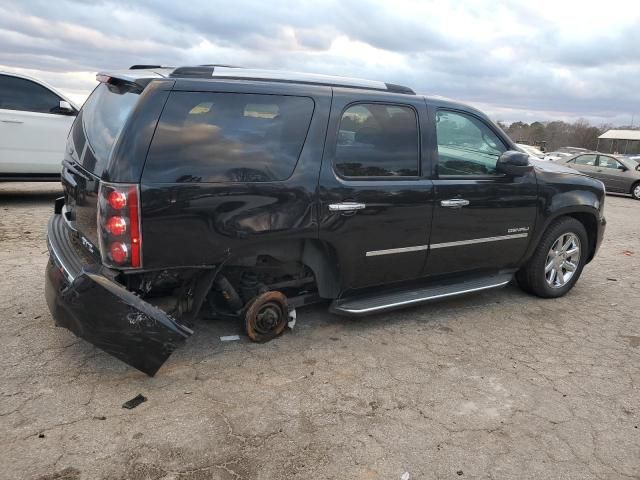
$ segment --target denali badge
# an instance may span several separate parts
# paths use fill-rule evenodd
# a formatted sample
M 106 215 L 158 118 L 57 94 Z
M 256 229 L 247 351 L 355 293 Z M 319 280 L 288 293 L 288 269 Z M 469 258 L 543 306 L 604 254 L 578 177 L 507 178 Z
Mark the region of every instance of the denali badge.
M 94 248 L 93 246 L 84 236 L 80 236 L 82 244 L 86 248 L 92 253 L 94 253 Z
M 529 232 L 529 227 L 518 227 L 516 228 L 509 228 L 507 233 Z

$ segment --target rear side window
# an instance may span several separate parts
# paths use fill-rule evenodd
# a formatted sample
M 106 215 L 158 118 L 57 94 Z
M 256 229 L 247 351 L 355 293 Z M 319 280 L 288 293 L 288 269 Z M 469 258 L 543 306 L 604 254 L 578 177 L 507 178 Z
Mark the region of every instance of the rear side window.
M 589 154 L 587 155 L 582 155 L 578 157 L 577 157 L 573 160 L 570 162 L 574 162 L 577 164 L 589 166 L 595 166 L 596 160 L 596 155 L 593 155 Z
M 6 75 L 0 75 L 0 109 L 36 112 L 39 113 L 55 113 L 59 111 L 59 107 L 60 97 L 45 87 L 29 80 Z
M 313 113 L 314 103 L 311 98 L 303 97 L 253 94 L 188 92 L 173 92 L 169 97 L 153 138 L 144 172 L 144 181 L 157 182 L 264 182 L 285 180 L 293 173 L 304 143 Z
M 337 141 L 335 167 L 337 173 L 344 177 L 402 177 L 418 175 L 419 155 L 419 143 L 418 124 L 416 114 L 412 108 L 403 106 L 378 104 L 358 104 L 350 107 L 344 112 L 341 119 Z
M 600 167 L 614 169 L 623 169 L 623 166 L 615 159 L 611 157 L 604 156 L 600 156 L 599 158 L 599 162 L 598 166 Z
M 115 88 L 111 88 L 106 84 L 100 84 L 93 92 L 83 106 L 81 118 L 83 128 L 91 151 L 86 151 L 81 161 L 84 168 L 91 172 L 100 174 L 108 159 L 119 134 L 139 97 L 137 93 L 120 91 Z M 75 129 L 80 126 L 78 119 L 74 128 L 74 143 L 76 139 Z

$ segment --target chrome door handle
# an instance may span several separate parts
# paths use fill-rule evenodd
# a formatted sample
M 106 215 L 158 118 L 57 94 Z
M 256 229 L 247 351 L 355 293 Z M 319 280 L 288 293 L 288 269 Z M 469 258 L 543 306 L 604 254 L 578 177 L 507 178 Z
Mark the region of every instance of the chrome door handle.
M 21 124 L 25 123 L 23 121 L 11 120 L 0 120 L 3 123 L 17 124 Z
M 351 202 L 343 202 L 341 203 L 329 204 L 328 206 L 330 211 L 337 212 L 350 212 L 365 209 L 367 205 L 363 203 Z
M 449 208 L 460 208 L 468 205 L 471 203 L 467 200 L 463 199 L 450 199 L 446 200 L 443 200 L 440 202 L 441 206 Z

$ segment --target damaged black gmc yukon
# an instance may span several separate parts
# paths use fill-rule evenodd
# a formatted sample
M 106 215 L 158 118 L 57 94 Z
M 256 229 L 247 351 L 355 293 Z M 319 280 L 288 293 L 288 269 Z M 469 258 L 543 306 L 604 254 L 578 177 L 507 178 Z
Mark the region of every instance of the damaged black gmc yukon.
M 46 274 L 46 299 L 56 323 L 147 374 L 154 375 L 170 354 L 190 336 L 197 316 L 238 318 L 253 341 L 266 341 L 282 333 L 295 308 L 322 299 L 330 299 L 330 310 L 336 314 L 362 315 L 501 286 L 516 277 L 522 289 L 542 297 L 558 297 L 570 290 L 599 247 L 605 227 L 603 184 L 576 171 L 548 163 L 535 163 L 480 111 L 454 102 L 416 95 L 410 88 L 374 81 L 208 65 L 176 68 L 146 67 L 98 75 L 99 84 L 85 104 L 70 132 L 62 172 L 64 197 L 57 200 L 48 228 L 49 263 Z

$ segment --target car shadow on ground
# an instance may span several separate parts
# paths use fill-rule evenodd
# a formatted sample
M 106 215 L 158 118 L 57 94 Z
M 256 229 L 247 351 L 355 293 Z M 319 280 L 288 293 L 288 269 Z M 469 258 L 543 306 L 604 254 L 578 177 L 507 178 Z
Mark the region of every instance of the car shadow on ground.
M 194 334 L 172 354 L 153 379 L 139 372 L 84 341 L 76 342 L 70 357 L 79 356 L 82 372 L 102 376 L 105 380 L 126 377 L 150 386 L 164 381 L 167 376 L 173 376 L 177 371 L 191 370 L 198 364 L 218 363 L 224 368 L 229 356 L 249 358 L 260 351 L 272 357 L 275 362 L 281 361 L 286 363 L 292 356 L 316 346 L 320 348 L 349 348 L 350 342 L 356 342 L 363 337 L 373 338 L 391 328 L 402 332 L 430 329 L 436 334 L 451 330 L 447 325 L 447 319 L 458 318 L 461 312 L 468 312 L 468 319 L 475 322 L 476 313 L 501 303 L 523 303 L 530 297 L 513 284 L 506 288 L 468 295 L 453 299 L 446 299 L 403 309 L 359 317 L 346 317 L 328 313 L 329 302 L 321 302 L 297 310 L 297 321 L 293 330 L 286 329 L 282 336 L 263 344 L 254 343 L 245 335 L 243 321 L 229 318 L 199 318 L 194 326 Z M 238 336 L 238 340 L 224 341 L 220 337 Z M 69 331 L 65 343 L 73 335 Z
M 263 344 L 254 344 L 245 334 L 242 320 L 222 319 L 199 319 L 194 326 L 194 333 L 181 348 L 176 351 L 157 375 L 161 375 L 166 366 L 171 369 L 191 363 L 207 362 L 229 353 L 229 349 L 241 355 L 248 354 L 256 349 L 268 350 L 276 357 L 281 356 L 284 362 L 290 354 L 306 350 L 312 345 L 325 343 L 333 345 L 339 340 L 348 342 L 350 337 L 375 335 L 389 328 L 401 330 L 419 328 L 433 329 L 435 334 L 446 328 L 447 319 L 459 317 L 460 312 L 468 311 L 470 321 L 475 321 L 475 313 L 502 303 L 516 304 L 525 302 L 531 298 L 513 283 L 505 288 L 437 301 L 393 311 L 359 317 L 338 316 L 328 312 L 329 302 L 322 302 L 298 309 L 296 325 L 293 330 L 286 329 L 282 336 Z M 233 341 L 222 341 L 221 337 L 238 335 L 240 339 Z

